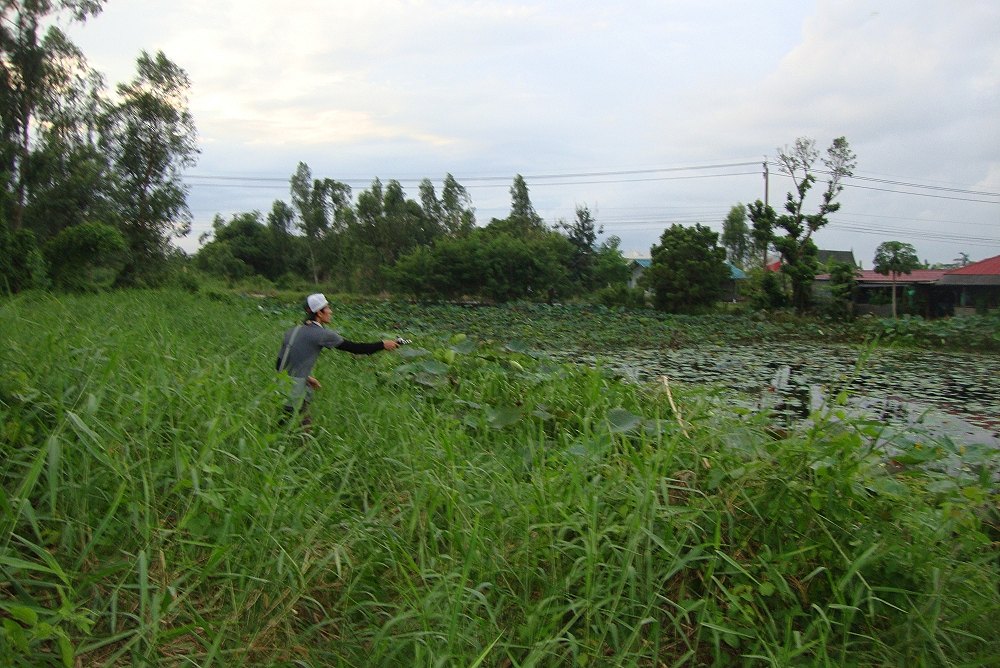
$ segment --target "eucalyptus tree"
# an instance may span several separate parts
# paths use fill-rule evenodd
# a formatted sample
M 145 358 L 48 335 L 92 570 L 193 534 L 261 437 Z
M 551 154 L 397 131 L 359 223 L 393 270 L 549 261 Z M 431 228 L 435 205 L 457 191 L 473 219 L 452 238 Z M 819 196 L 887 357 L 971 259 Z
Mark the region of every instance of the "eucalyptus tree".
M 511 208 L 508 217 L 504 219 L 493 219 L 488 227 L 496 233 L 506 233 L 516 236 L 532 235 L 546 231 L 546 227 L 542 218 L 537 213 L 530 199 L 529 189 L 523 176 L 517 174 L 510 189 L 511 199 Z
M 571 224 L 561 220 L 556 227 L 562 230 L 573 247 L 573 254 L 570 260 L 569 268 L 571 280 L 581 290 L 586 291 L 594 288 L 594 269 L 597 246 L 597 236 L 603 233 L 603 228 L 598 226 L 592 214 L 586 205 L 578 205 L 576 209 L 576 218 Z
M 100 87 L 100 79 L 88 68 L 81 52 L 54 23 L 61 19 L 80 23 L 101 12 L 106 0 L 36 0 L 18 1 L 6 0 L 0 3 L 0 179 L 3 183 L 3 197 L 0 206 L 11 228 L 15 231 L 22 226 L 31 188 L 29 163 L 36 146 L 50 135 L 67 141 L 72 129 L 86 122 L 83 117 L 94 110 L 95 90 Z
M 751 244 L 750 232 L 747 222 L 747 210 L 745 205 L 741 203 L 732 206 L 723 224 L 722 245 L 726 249 L 729 260 L 741 268 L 748 268 L 747 263 L 750 258 Z
M 329 178 L 313 179 L 311 170 L 306 163 L 300 162 L 290 180 L 292 207 L 297 215 L 297 226 L 305 236 L 310 269 L 314 283 L 319 283 L 322 267 L 339 266 L 343 260 L 344 235 L 346 227 L 344 210 L 350 207 L 352 189 L 346 184 Z
M 182 170 L 196 163 L 198 151 L 196 129 L 188 105 L 190 82 L 186 72 L 167 58 L 161 50 L 153 56 L 144 51 L 137 60 L 137 73 L 134 80 L 117 86 L 117 100 L 108 105 L 102 119 L 101 145 L 113 165 L 114 196 L 122 230 L 132 253 L 131 267 L 126 270 L 134 280 L 159 265 L 165 257 L 170 238 L 185 235 L 190 229 L 190 214 L 186 200 L 188 189 L 182 181 Z
M 840 209 L 840 203 L 835 201 L 838 194 L 842 191 L 844 178 L 851 176 L 857 160 L 845 137 L 835 138 L 821 160 L 828 181 L 816 213 L 805 213 L 805 199 L 817 179 L 817 161 L 820 157 L 813 138 L 799 137 L 793 146 L 778 150 L 779 170 L 793 179 L 794 191 L 787 193 L 783 214 L 776 218 L 776 226 L 785 232 L 771 241 L 782 256 L 782 272 L 788 276 L 791 282 L 793 306 L 800 312 L 809 306 L 812 284 L 818 268 L 817 248 L 811 236 L 827 224 L 829 215 Z
M 896 241 L 887 241 L 882 243 L 877 247 L 874 259 L 874 271 L 883 275 L 891 275 L 892 283 L 892 306 L 893 318 L 897 318 L 897 297 L 896 282 L 898 274 L 909 274 L 920 265 L 919 259 L 913 246 L 907 243 Z
M 443 214 L 443 223 L 447 234 L 454 235 L 468 235 L 475 226 L 475 214 L 472 205 L 472 200 L 467 191 L 455 178 L 452 174 L 447 173 L 442 186 L 441 203 Z
M 427 178 L 423 178 L 418 187 L 421 207 L 426 218 L 443 229 L 445 219 L 443 203 L 438 199 L 433 182 Z

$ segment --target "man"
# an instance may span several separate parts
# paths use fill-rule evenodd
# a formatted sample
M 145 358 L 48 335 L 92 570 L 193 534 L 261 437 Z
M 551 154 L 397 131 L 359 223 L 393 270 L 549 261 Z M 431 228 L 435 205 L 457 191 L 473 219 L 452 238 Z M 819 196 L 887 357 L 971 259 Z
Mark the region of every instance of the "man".
M 328 301 L 322 293 L 308 295 L 305 306 L 306 317 L 302 324 L 287 331 L 284 335 L 276 365 L 278 371 L 286 370 L 294 382 L 284 408 L 289 416 L 297 411 L 303 416 L 302 423 L 307 426 L 310 422 L 306 412 L 315 390 L 320 388 L 321 384 L 311 373 L 321 351 L 326 347 L 356 354 L 368 355 L 383 350 L 395 350 L 399 345 L 396 340 L 385 340 L 369 343 L 358 343 L 344 339 L 338 332 L 324 328 L 331 321 L 332 313 Z

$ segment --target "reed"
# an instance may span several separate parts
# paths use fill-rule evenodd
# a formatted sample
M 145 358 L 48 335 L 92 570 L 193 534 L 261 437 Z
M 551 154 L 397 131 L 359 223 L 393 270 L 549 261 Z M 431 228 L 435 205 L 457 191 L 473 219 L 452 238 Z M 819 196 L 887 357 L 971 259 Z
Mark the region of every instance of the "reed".
M 869 445 L 868 426 L 817 414 L 810 426 L 776 432 L 766 416 L 745 414 L 698 389 L 624 384 L 603 371 L 557 364 L 519 344 L 480 344 L 441 327 L 425 327 L 412 347 L 364 359 L 327 352 L 317 368 L 322 381 L 310 432 L 278 424 L 281 389 L 272 369 L 279 335 L 292 322 L 287 312 L 233 300 L 169 292 L 125 292 L 90 296 L 25 295 L 0 301 L 0 451 L 0 664 L 21 666 L 442 665 L 991 665 L 1000 661 L 1000 646 L 993 622 L 1000 606 L 995 490 L 987 478 L 949 479 L 918 468 L 895 474 Z M 366 318 L 339 323 L 352 339 L 388 334 L 396 323 Z

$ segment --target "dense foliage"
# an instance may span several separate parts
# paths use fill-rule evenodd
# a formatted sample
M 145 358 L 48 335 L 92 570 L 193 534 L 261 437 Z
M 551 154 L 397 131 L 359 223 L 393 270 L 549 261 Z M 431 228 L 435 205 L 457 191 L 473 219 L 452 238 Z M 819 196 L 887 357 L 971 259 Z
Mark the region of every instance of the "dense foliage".
M 718 245 L 718 234 L 700 223 L 690 228 L 675 224 L 663 232 L 659 243 L 652 248 L 652 265 L 643 277 L 643 282 L 653 290 L 655 304 L 659 309 L 675 313 L 690 313 L 705 310 L 713 306 L 721 294 L 726 280 L 730 277 L 730 270 L 726 262 L 726 250 Z
M 271 366 L 279 335 L 299 314 L 293 305 L 261 308 L 252 300 L 161 292 L 121 292 L 110 295 L 55 298 L 38 293 L 2 301 L 0 484 L 4 512 L 0 526 L 0 659 L 6 665 L 429 665 L 868 665 L 992 663 L 1000 651 L 994 625 L 1000 575 L 988 510 L 997 501 L 981 480 L 943 478 L 915 467 L 901 476 L 884 467 L 868 427 L 818 414 L 812 426 L 776 432 L 766 414 L 740 416 L 707 395 L 620 383 L 600 373 L 556 364 L 522 344 L 488 344 L 425 321 L 413 346 L 367 359 L 328 352 L 316 370 L 327 386 L 317 395 L 312 433 L 277 426 L 281 390 Z M 342 331 L 360 339 L 417 326 L 417 309 L 387 321 L 388 306 L 343 313 Z
M 0 9 L 0 211 L 7 243 L 15 244 L 33 269 L 1 264 L 3 289 L 15 291 L 47 283 L 49 278 L 33 258 L 65 230 L 87 224 L 108 225 L 123 235 L 128 247 L 121 272 L 114 272 L 117 283 L 154 283 L 164 276 L 170 252 L 169 240 L 188 230 L 189 216 L 180 170 L 193 164 L 197 149 L 193 121 L 187 108 L 188 76 L 162 53 L 139 55 L 136 78 L 108 93 L 102 78 L 59 26 L 88 19 L 103 10 L 104 0 L 5 2 Z M 57 285 L 95 284 L 93 262 L 77 266 L 64 257 L 51 277 Z M 25 276 L 40 271 L 42 276 L 28 281 Z M 69 275 L 77 268 L 82 276 Z

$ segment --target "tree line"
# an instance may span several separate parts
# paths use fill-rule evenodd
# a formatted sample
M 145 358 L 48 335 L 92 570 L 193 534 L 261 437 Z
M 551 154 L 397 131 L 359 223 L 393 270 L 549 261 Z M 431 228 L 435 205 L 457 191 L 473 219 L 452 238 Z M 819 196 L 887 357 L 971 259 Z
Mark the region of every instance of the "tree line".
M 468 191 L 449 173 L 444 178 L 440 196 L 429 178 L 419 184 L 419 201 L 407 197 L 399 182 L 376 180 L 355 198 L 349 185 L 327 178 L 314 178 L 308 165 L 301 162 L 290 179 L 290 203 L 277 199 L 266 216 L 257 211 L 235 214 L 227 221 L 217 215 L 193 262 L 201 271 L 231 280 L 257 275 L 273 281 L 294 282 L 303 278 L 353 293 L 377 293 L 385 291 L 421 298 L 441 299 L 480 298 L 499 302 L 517 299 L 552 299 L 589 294 L 607 286 L 624 285 L 630 273 L 615 236 L 598 243 L 601 231 L 587 205 L 577 206 L 575 219 L 548 226 L 534 209 L 524 177 L 515 175 L 511 189 L 510 215 L 478 227 Z
M 841 205 L 836 200 L 856 161 L 845 137 L 835 139 L 821 161 L 829 177 L 817 212 L 807 213 L 804 199 L 817 180 L 819 153 L 812 139 L 802 138 L 779 152 L 779 166 L 795 183 L 780 214 L 760 200 L 735 206 L 724 223 L 721 237 L 706 226 L 670 226 L 651 249 L 652 265 L 637 290 L 625 287 L 631 273 L 616 236 L 598 242 L 603 231 L 586 205 L 577 206 L 575 219 L 547 225 L 533 208 L 524 178 L 517 174 L 512 182 L 510 215 L 478 226 L 469 193 L 450 173 L 445 176 L 439 195 L 430 179 L 421 181 L 416 199 L 409 198 L 398 181 L 375 181 L 355 196 L 348 184 L 315 176 L 304 162 L 289 179 L 289 201 L 276 200 L 266 214 L 256 211 L 216 217 L 197 254 L 189 259 L 170 242 L 190 231 L 191 219 L 182 173 L 198 156 L 197 132 L 187 104 L 191 85 L 185 72 L 160 52 L 139 54 L 134 78 L 110 88 L 58 25 L 85 21 L 99 14 L 107 0 L 34 0 L 0 4 L 0 290 L 9 293 L 33 287 L 80 289 L 163 283 L 177 266 L 186 264 L 230 282 L 257 275 L 274 282 L 328 284 L 343 292 L 400 294 L 429 299 L 548 300 L 585 296 L 608 303 L 646 305 L 648 297 L 657 308 L 687 313 L 712 307 L 729 275 L 728 261 L 742 268 L 765 264 L 769 248 L 781 256 L 781 273 L 759 272 L 751 291 L 758 306 L 810 308 L 812 282 L 819 268 L 813 235 Z M 836 270 L 840 294 L 849 294 L 854 271 Z

